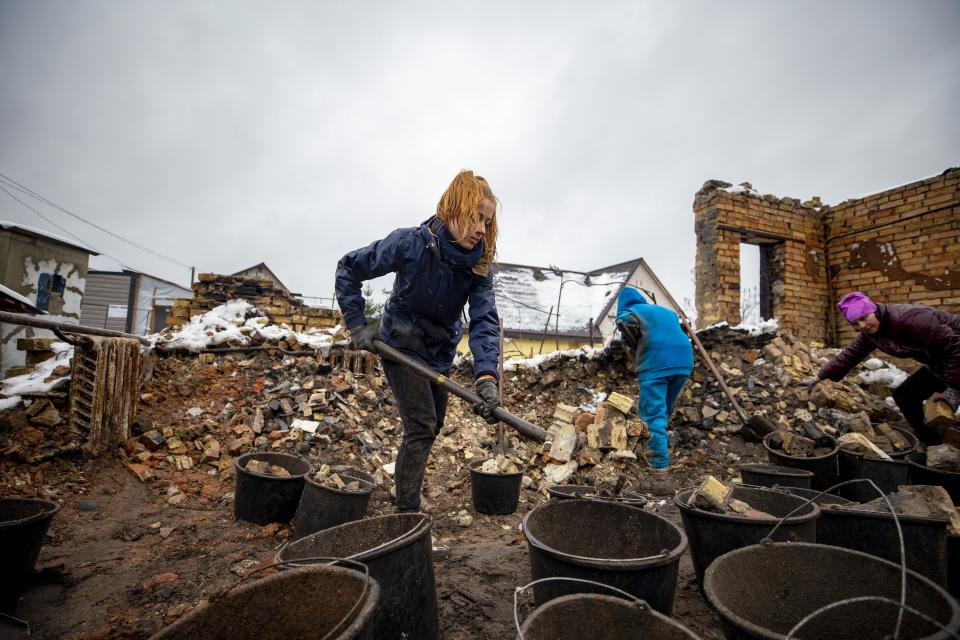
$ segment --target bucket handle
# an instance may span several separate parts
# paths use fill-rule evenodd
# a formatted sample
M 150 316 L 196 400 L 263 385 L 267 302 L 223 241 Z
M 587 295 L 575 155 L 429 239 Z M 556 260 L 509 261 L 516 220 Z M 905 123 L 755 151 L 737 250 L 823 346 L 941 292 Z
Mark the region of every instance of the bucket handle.
M 558 576 L 542 578 L 532 581 L 525 585 L 515 588 L 513 599 L 513 616 L 519 639 L 524 640 L 524 638 L 519 617 L 519 595 L 526 590 L 535 585 L 546 582 L 557 581 L 575 582 L 608 589 L 615 592 L 619 595 L 635 604 L 642 606 L 648 606 L 645 601 L 633 595 L 611 585 L 584 579 Z
M 353 615 L 356 610 L 366 601 L 371 581 L 369 567 L 365 564 L 349 558 L 341 558 L 329 556 L 314 556 L 316 557 L 302 558 L 298 559 L 299 562 L 306 561 L 312 562 L 317 561 L 323 561 L 329 564 L 346 563 L 362 569 L 364 576 L 363 590 L 353 606 L 320 640 L 328 640 L 341 632 L 341 628 Z M 258 567 L 248 573 L 217 596 L 217 598 L 222 598 L 253 575 L 271 568 L 287 565 L 295 565 L 294 561 L 280 561 Z
M 372 552 L 378 551 L 387 546 L 394 544 L 398 541 L 413 537 L 419 533 L 432 519 L 425 515 L 413 528 L 397 537 L 380 544 L 374 547 L 362 551 L 342 560 L 346 561 L 357 562 L 355 558 L 360 555 L 368 554 Z M 306 566 L 299 563 L 308 563 L 316 558 L 308 557 L 310 558 L 298 558 L 280 562 L 275 564 L 288 564 L 292 566 Z M 282 554 L 291 542 L 285 540 L 279 548 L 278 555 Z
M 31 637 L 31 630 L 30 623 L 27 621 L 6 613 L 0 611 L 0 617 L 8 619 L 25 628 L 26 630 L 27 637 Z
M 849 604 L 869 601 L 880 602 L 897 606 L 900 610 L 900 615 L 905 610 L 946 632 L 953 638 L 960 639 L 960 635 L 950 630 L 943 624 L 920 611 L 901 602 L 881 596 L 861 596 L 844 599 L 824 606 L 808 614 L 793 626 L 785 636 L 785 640 L 791 640 L 798 631 L 815 617 L 832 609 Z
M 623 563 L 628 562 L 637 562 L 655 560 L 669 557 L 670 553 L 668 549 L 664 549 L 659 553 L 654 555 L 636 558 L 622 558 L 606 559 L 607 562 Z M 549 554 L 556 553 L 556 550 L 551 549 L 541 543 L 528 531 L 527 540 L 530 545 Z M 563 553 L 564 557 L 571 558 L 579 560 L 596 562 L 605 559 L 599 558 L 574 555 Z M 631 507 L 635 509 L 641 507 Z
M 884 501 L 893 518 L 897 530 L 899 543 L 901 578 L 901 588 L 898 615 L 893 637 L 893 640 L 897 640 L 901 628 L 904 610 L 908 609 L 906 602 L 906 589 L 907 581 L 904 537 L 899 517 L 888 497 L 873 481 L 867 478 L 858 478 L 841 482 L 821 491 L 815 496 L 806 500 L 799 506 L 780 519 L 762 542 L 772 542 L 771 537 L 776 531 L 790 516 L 804 508 L 818 498 L 826 493 L 843 486 L 856 483 L 867 483 L 877 492 Z M 847 599 L 826 606 L 815 611 L 800 622 L 803 623 L 810 618 L 837 605 L 854 599 Z

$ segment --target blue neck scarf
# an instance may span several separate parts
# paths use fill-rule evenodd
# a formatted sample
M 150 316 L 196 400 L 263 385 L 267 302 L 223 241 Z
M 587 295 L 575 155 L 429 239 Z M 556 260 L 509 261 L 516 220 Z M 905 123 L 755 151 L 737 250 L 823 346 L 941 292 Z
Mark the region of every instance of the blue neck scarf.
M 441 256 L 452 268 L 460 270 L 472 269 L 482 257 L 484 249 L 484 244 L 482 240 L 475 245 L 473 249 L 467 250 L 457 243 L 452 235 L 443 223 L 436 217 L 430 227 L 436 233 Z

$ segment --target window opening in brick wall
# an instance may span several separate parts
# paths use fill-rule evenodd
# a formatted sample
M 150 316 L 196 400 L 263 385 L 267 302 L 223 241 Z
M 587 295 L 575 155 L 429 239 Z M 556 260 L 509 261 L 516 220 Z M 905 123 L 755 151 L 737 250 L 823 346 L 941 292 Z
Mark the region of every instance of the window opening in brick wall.
M 740 299 L 739 303 L 741 323 L 756 324 L 763 319 L 761 311 L 761 253 L 760 246 L 746 243 L 740 243 Z

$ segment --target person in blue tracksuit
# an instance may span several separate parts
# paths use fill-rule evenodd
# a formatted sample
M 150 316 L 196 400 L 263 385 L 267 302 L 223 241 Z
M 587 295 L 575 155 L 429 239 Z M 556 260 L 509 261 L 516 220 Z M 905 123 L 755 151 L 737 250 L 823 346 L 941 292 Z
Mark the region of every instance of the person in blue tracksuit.
M 636 371 L 639 387 L 638 414 L 648 424 L 651 434 L 650 447 L 652 472 L 643 487 L 653 494 L 671 494 L 673 487 L 667 473 L 670 463 L 667 430 L 668 418 L 679 395 L 693 368 L 693 353 L 691 343 L 682 328 L 678 316 L 673 310 L 649 303 L 638 290 L 628 286 L 619 294 L 616 321 L 624 340 L 635 352 Z
M 473 410 L 491 424 L 497 421 L 492 414 L 498 404 L 499 321 L 490 269 L 495 253 L 498 230 L 496 215 L 497 201 L 486 179 L 464 170 L 455 177 L 439 201 L 436 214 L 417 227 L 397 229 L 383 239 L 346 254 L 337 265 L 335 291 L 354 347 L 374 351 L 374 332 L 367 324 L 361 283 L 392 272 L 396 274 L 391 296 L 386 303 L 377 338 L 443 375 L 449 374 L 462 330 L 461 313 L 469 302 L 469 343 L 474 359 L 477 394 L 483 399 Z M 443 425 L 448 392 L 401 365 L 383 359 L 384 371 L 395 397 L 403 425 L 403 435 L 394 473 L 397 510 L 403 513 L 421 510 L 421 489 L 430 450 Z

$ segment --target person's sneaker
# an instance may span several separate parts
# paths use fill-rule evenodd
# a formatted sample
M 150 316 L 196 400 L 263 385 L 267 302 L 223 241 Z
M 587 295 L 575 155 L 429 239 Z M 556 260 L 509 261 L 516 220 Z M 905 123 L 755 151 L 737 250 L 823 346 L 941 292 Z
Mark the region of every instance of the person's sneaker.
M 433 561 L 440 561 L 446 559 L 449 555 L 450 551 L 449 546 L 439 543 L 435 537 L 431 536 Z
M 641 482 L 641 487 L 645 493 L 655 496 L 671 496 L 675 494 L 676 488 L 673 479 L 671 478 L 667 469 L 655 469 L 650 471 L 647 475 Z

